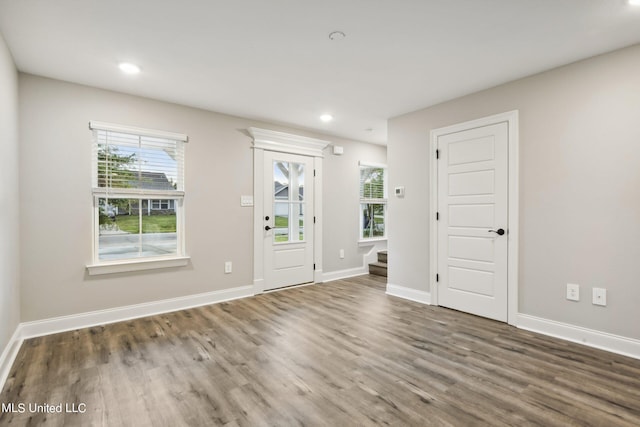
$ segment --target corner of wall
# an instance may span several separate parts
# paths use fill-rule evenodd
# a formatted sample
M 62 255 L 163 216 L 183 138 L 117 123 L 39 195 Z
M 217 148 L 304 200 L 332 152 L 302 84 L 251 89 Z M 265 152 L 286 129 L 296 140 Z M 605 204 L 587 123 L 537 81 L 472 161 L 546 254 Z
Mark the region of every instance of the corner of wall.
M 376 261 L 377 257 L 377 252 L 381 250 L 385 250 L 387 247 L 386 241 L 380 241 L 372 244 L 362 255 L 362 265 L 354 268 L 352 268 L 323 273 L 322 278 L 322 282 L 328 282 L 366 274 L 369 272 L 368 267 L 369 263 Z
M 18 325 L 5 347 L 3 352 L 0 355 L 0 392 L 2 391 L 7 380 L 14 362 L 22 345 L 23 340 L 20 325 Z
M 19 161 L 18 126 L 18 72 L 8 47 L 0 33 L 0 91 L 3 95 L 0 100 L 0 204 L 3 208 L 0 212 L 0 246 L 0 386 L 3 385 L 20 345 L 19 339 L 20 303 L 20 267 L 19 212 L 18 169 Z

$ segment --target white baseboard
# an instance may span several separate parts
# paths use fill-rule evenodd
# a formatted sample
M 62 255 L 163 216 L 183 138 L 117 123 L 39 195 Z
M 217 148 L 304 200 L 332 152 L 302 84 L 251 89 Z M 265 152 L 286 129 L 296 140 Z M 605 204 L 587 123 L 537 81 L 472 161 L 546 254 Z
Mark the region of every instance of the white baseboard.
M 596 348 L 634 358 L 640 359 L 640 340 L 625 337 L 594 330 L 550 320 L 524 314 L 518 314 L 518 318 L 517 327 L 523 329 Z
M 21 323 L 21 337 L 24 339 L 72 330 L 128 320 L 201 306 L 242 298 L 254 295 L 252 286 L 246 286 L 163 300 L 115 308 L 35 321 Z
M 228 289 L 139 304 L 48 319 L 20 323 L 6 347 L 0 356 L 0 392 L 3 388 L 22 343 L 25 339 L 78 329 L 123 321 L 197 307 L 246 297 L 253 296 L 253 285 Z
M 23 340 L 21 336 L 21 325 L 19 324 L 10 339 L 0 357 L 0 391 L 2 391 L 11 369 L 17 356 L 18 352 L 21 347 Z
M 322 276 L 322 282 L 328 282 L 357 276 L 362 275 L 368 274 L 368 268 L 364 267 L 358 267 L 354 268 L 324 273 Z
M 427 292 L 388 283 L 387 286 L 386 294 L 429 305 L 431 305 L 431 294 Z

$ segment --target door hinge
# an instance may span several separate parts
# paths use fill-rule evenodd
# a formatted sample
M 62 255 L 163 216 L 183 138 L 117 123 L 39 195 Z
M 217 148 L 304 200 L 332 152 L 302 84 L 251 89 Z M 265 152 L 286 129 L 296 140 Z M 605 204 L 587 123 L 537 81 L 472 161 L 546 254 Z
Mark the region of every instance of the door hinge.
M 316 268 L 316 264 L 314 262 L 313 267 L 314 272 Z
M 439 282 L 439 274 L 436 274 L 436 282 Z
M 316 171 L 314 168 L 313 173 L 314 178 L 316 175 Z
M 316 218 L 314 215 L 313 220 L 314 225 L 316 222 Z
M 436 212 L 436 220 L 439 221 L 439 212 Z
M 439 149 L 436 149 L 436 159 L 439 159 Z

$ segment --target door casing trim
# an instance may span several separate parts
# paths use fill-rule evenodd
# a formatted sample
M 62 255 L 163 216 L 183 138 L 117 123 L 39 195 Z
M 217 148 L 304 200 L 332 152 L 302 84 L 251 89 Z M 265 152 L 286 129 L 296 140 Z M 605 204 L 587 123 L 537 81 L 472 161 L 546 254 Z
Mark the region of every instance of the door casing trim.
M 253 139 L 254 159 L 254 207 L 253 256 L 254 260 L 253 271 L 253 295 L 264 292 L 265 283 L 264 272 L 263 220 L 264 208 L 264 188 L 263 184 L 264 172 L 264 151 L 272 151 L 313 157 L 313 161 L 315 173 L 314 186 L 314 214 L 316 219 L 314 231 L 314 283 L 322 282 L 323 269 L 322 250 L 323 246 L 322 235 L 323 220 L 322 209 L 322 181 L 323 151 L 331 142 L 292 134 L 252 127 L 247 129 Z
M 429 154 L 430 180 L 429 190 L 430 194 L 430 210 L 429 214 L 430 234 L 430 255 L 429 264 L 430 268 L 429 281 L 432 304 L 438 305 L 438 289 L 436 281 L 436 275 L 438 271 L 438 230 L 436 217 L 438 198 L 438 174 L 436 154 L 438 137 L 445 135 L 475 128 L 506 122 L 508 126 L 508 236 L 507 274 L 508 298 L 507 323 L 517 327 L 518 313 L 518 293 L 519 203 L 519 110 L 511 111 L 431 130 L 430 135 L 430 150 Z

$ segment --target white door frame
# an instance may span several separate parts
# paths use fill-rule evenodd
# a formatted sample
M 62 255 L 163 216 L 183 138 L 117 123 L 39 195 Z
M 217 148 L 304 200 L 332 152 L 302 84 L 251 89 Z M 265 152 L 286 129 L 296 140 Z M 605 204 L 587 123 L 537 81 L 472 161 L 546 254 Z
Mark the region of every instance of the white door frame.
M 438 287 L 436 281 L 436 275 L 438 271 L 438 229 L 436 219 L 438 196 L 438 174 L 436 154 L 438 137 L 448 134 L 504 122 L 508 123 L 508 202 L 508 272 L 507 277 L 508 285 L 508 324 L 517 326 L 518 302 L 518 258 L 519 236 L 519 116 L 518 109 L 503 113 L 432 130 L 430 134 L 430 217 L 430 279 L 431 303 L 438 306 Z
M 247 130 L 253 139 L 254 161 L 254 243 L 253 291 L 255 295 L 264 291 L 264 229 L 264 187 L 263 183 L 264 177 L 264 151 L 271 151 L 308 156 L 313 158 L 315 177 L 312 182 L 314 186 L 314 214 L 316 219 L 314 231 L 314 282 L 322 282 L 322 228 L 323 224 L 322 215 L 322 161 L 324 156 L 323 151 L 330 143 L 322 140 L 269 130 L 252 127 Z

